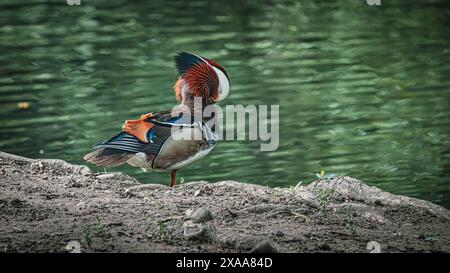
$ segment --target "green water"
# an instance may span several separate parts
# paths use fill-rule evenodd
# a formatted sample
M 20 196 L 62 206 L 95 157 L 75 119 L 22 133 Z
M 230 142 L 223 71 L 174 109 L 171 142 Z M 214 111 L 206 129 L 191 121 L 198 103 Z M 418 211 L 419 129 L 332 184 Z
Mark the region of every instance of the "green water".
M 59 158 L 74 163 L 83 163 L 82 155 L 88 152 L 92 144 L 109 137 L 119 130 L 124 120 L 137 118 L 142 113 L 169 109 L 176 103 L 171 89 L 177 77 L 171 57 L 178 51 L 193 52 L 217 60 L 226 68 L 231 80 L 231 94 L 222 104 L 280 104 L 280 148 L 273 152 L 260 153 L 258 141 L 227 141 L 220 143 L 209 156 L 178 172 L 186 181 L 199 180 L 217 181 L 227 179 L 273 186 L 295 185 L 299 181 L 310 182 L 322 168 L 327 173 L 353 176 L 390 192 L 422 198 L 450 207 L 450 15 L 448 1 L 383 1 L 381 6 L 368 6 L 365 0 L 339 1 L 222 1 L 169 1 L 81 1 L 82 6 L 68 6 L 65 0 L 43 1 L 22 1 L 2 0 L 0 6 L 0 150 L 36 158 Z M 133 175 L 143 182 L 168 183 L 169 175 L 165 173 L 146 173 L 128 166 L 114 169 Z M 29 109 L 18 109 L 18 102 L 29 102 Z

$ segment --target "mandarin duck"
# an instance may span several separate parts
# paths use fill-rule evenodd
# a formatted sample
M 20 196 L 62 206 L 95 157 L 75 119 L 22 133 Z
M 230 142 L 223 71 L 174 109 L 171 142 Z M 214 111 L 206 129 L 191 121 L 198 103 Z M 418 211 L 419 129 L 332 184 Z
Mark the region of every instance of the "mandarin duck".
M 122 131 L 111 138 L 93 146 L 94 151 L 85 155 L 84 160 L 99 166 L 117 166 L 127 163 L 132 166 L 150 170 L 156 170 L 169 171 L 171 176 L 170 186 L 174 187 L 176 183 L 176 172 L 181 168 L 207 155 L 215 146 L 218 139 L 217 126 L 211 125 L 218 119 L 214 113 L 208 117 L 204 117 L 202 112 L 205 107 L 214 107 L 215 103 L 226 98 L 229 92 L 230 84 L 228 76 L 224 68 L 215 61 L 193 54 L 182 52 L 175 56 L 176 67 L 179 77 L 174 86 L 175 95 L 178 105 L 171 110 L 144 114 L 137 120 L 127 120 L 122 127 Z M 195 103 L 201 99 L 200 107 Z

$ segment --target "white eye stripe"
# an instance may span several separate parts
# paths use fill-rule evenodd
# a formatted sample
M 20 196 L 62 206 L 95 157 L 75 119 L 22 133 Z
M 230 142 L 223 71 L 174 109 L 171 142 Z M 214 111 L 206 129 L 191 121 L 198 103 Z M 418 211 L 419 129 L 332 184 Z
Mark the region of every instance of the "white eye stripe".
M 230 86 L 229 81 L 226 75 L 219 69 L 213 66 L 210 66 L 213 68 L 217 75 L 219 79 L 219 98 L 216 100 L 219 101 L 225 99 L 228 95 Z
M 193 54 L 194 55 L 206 63 L 211 67 L 213 68 L 217 75 L 219 79 L 219 97 L 216 101 L 220 101 L 224 99 L 228 96 L 230 85 L 228 78 L 224 73 L 223 71 L 210 64 L 210 63 L 201 57 L 197 55 Z

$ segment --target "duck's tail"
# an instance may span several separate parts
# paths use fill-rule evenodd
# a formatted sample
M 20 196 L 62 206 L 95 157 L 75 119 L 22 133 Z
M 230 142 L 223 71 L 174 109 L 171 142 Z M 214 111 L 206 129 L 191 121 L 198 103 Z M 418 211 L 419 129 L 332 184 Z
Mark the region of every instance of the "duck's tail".
M 105 167 L 110 166 L 118 166 L 123 164 L 128 161 L 132 156 L 133 158 L 134 153 L 130 153 L 125 151 L 111 148 L 101 148 L 85 155 L 83 159 L 89 162 L 98 166 L 103 166 Z

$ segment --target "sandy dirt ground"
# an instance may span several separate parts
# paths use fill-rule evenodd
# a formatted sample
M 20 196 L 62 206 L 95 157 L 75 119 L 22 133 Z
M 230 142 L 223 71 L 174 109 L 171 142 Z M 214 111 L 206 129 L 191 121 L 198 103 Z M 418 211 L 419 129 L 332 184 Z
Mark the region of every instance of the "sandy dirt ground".
M 131 177 L 118 173 L 93 173 L 88 167 L 73 165 L 60 160 L 34 160 L 0 152 L 0 252 L 372 252 L 450 252 L 450 212 L 444 208 L 426 201 L 391 194 L 349 177 L 338 177 L 318 180 L 308 185 L 295 188 L 274 188 L 231 181 L 224 181 L 215 183 L 199 182 L 185 183 L 174 188 L 158 184 L 142 184 Z

